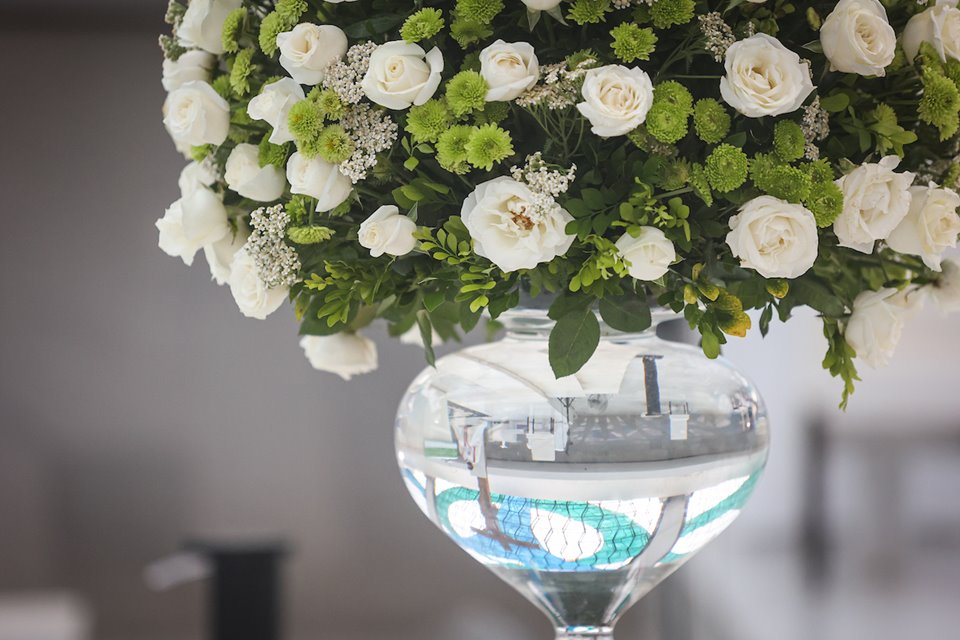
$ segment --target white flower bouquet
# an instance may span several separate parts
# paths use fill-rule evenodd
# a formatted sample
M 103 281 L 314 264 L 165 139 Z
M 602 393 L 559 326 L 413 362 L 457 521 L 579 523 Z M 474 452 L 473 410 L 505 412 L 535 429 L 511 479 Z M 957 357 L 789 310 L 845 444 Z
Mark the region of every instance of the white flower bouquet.
M 960 267 L 943 253 L 957 244 L 960 165 L 960 10 L 950 1 L 874 0 L 743 2 L 739 0 L 469 0 L 398 2 L 391 0 L 173 0 L 167 17 L 174 34 L 163 37 L 164 122 L 179 150 L 193 160 L 180 177 L 181 197 L 158 222 L 161 249 L 189 264 L 202 249 L 217 284 L 228 284 L 243 314 L 264 319 L 289 299 L 301 324 L 302 344 L 312 365 L 349 377 L 376 368 L 376 346 L 357 332 L 376 319 L 386 320 L 393 336 L 419 331 L 431 359 L 433 338 L 452 339 L 520 304 L 521 293 L 556 296 L 550 314 L 558 321 L 550 346 L 567 354 L 580 326 L 597 322 L 593 309 L 615 330 L 646 329 L 654 303 L 682 312 L 712 358 L 729 336 L 744 336 L 753 323 L 746 311 L 759 310 L 759 331 L 804 305 L 821 313 L 829 346 L 823 365 L 845 381 L 844 400 L 852 390 L 858 360 L 875 367 L 889 360 L 908 314 L 930 295 L 946 309 L 960 304 Z M 581 357 L 556 359 L 555 375 L 571 375 L 589 359 L 592 345 L 580 345 Z

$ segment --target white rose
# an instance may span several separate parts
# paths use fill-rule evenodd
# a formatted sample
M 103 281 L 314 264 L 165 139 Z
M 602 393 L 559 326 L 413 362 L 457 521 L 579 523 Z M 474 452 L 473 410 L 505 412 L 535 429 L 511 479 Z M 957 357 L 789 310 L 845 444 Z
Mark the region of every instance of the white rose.
M 561 0 L 522 0 L 529 10 L 534 11 L 548 11 L 554 9 L 559 6 Z
M 814 214 L 801 205 L 789 203 L 771 196 L 761 196 L 746 202 L 729 222 L 731 230 L 725 239 L 734 256 L 739 258 L 742 267 L 755 270 L 766 278 L 796 278 L 810 269 L 817 258 L 819 237 Z
M 809 63 L 801 62 L 797 54 L 787 49 L 775 38 L 761 33 L 735 43 L 728 48 L 725 59 L 725 75 L 720 81 L 720 92 L 725 102 L 747 117 L 774 116 L 792 112 L 799 108 L 814 88 L 810 75 Z
M 587 71 L 582 88 L 583 101 L 576 106 L 581 114 L 591 122 L 593 134 L 603 137 L 613 137 L 627 134 L 644 122 L 653 100 L 653 87 L 649 76 L 639 68 L 629 68 L 618 65 L 609 65 Z
M 638 280 L 649 281 L 657 280 L 667 273 L 671 264 L 675 262 L 677 257 L 674 245 L 665 235 L 663 231 L 657 228 L 648 226 L 642 228 L 639 236 L 633 237 L 629 233 L 625 234 L 616 242 L 616 246 L 622 256 L 630 263 L 629 270 L 630 276 Z
M 252 119 L 266 121 L 273 129 L 269 141 L 278 145 L 293 141 L 294 137 L 289 130 L 288 116 L 291 109 L 295 104 L 305 99 L 305 94 L 300 84 L 288 77 L 264 86 L 260 94 L 251 100 L 248 106 L 247 113 Z
M 885 240 L 907 215 L 911 201 L 910 187 L 915 175 L 909 172 L 897 173 L 893 171 L 898 165 L 900 160 L 896 155 L 881 158 L 879 163 L 864 164 L 836 181 L 844 195 L 843 210 L 834 224 L 834 230 L 842 246 L 851 248 L 864 253 L 872 253 L 876 240 Z
M 285 173 L 273 165 L 261 167 L 259 161 L 259 150 L 257 146 L 250 144 L 239 144 L 231 153 L 226 163 L 225 168 L 224 178 L 229 188 L 245 198 L 259 202 L 272 202 L 278 200 L 283 194 L 286 188 Z
M 878 0 L 840 0 L 823 23 L 820 32 L 820 40 L 825 55 L 831 64 L 831 70 L 868 76 L 885 76 L 885 67 L 893 62 L 896 46 L 896 34 L 888 21 L 885 9 Z
M 928 187 L 910 187 L 911 201 L 907 215 L 886 240 L 888 245 L 897 252 L 921 257 L 928 268 L 939 271 L 941 267 L 942 255 L 947 248 L 956 247 L 960 228 L 960 217 L 957 213 L 957 209 L 960 204 L 960 195 L 949 189 L 942 189 L 931 183 Z
M 242 5 L 242 0 L 191 0 L 177 32 L 178 37 L 185 45 L 201 48 L 213 54 L 220 55 L 225 52 L 222 42 L 222 36 L 224 24 L 228 15 Z
M 858 295 L 854 302 L 853 311 L 846 325 L 845 332 L 846 341 L 856 352 L 856 357 L 872 368 L 885 367 L 893 355 L 900 340 L 905 321 L 923 299 L 918 292 L 901 292 L 894 289 L 883 289 L 879 291 L 867 291 Z
M 251 318 L 263 320 L 279 308 L 288 297 L 289 291 L 287 287 L 282 287 L 269 288 L 261 279 L 254 261 L 245 248 L 241 248 L 235 255 L 232 262 L 228 279 L 228 284 L 237 305 L 243 315 Z
M 533 47 L 527 42 L 507 43 L 502 40 L 498 40 L 481 51 L 480 56 L 481 69 L 480 73 L 489 86 L 486 101 L 509 101 L 516 98 L 536 84 L 539 77 L 539 63 Z
M 317 370 L 333 373 L 349 381 L 353 376 L 369 373 L 376 370 L 378 366 L 377 344 L 358 333 L 340 333 L 328 336 L 304 336 L 300 343 L 311 366 Z
M 385 253 L 394 256 L 402 256 L 412 251 L 416 244 L 413 234 L 417 228 L 416 222 L 407 217 L 399 214 L 399 210 L 396 206 L 386 205 L 379 208 L 360 225 L 358 238 L 361 246 L 370 250 L 372 257 L 379 257 Z
M 165 59 L 163 63 L 163 71 L 162 82 L 164 89 L 168 92 L 174 91 L 189 82 L 198 81 L 210 81 L 212 70 L 216 67 L 217 59 L 213 54 L 200 50 L 191 50 L 183 54 L 176 60 Z
M 205 245 L 214 243 L 226 236 L 230 231 L 226 210 L 219 196 L 209 189 L 200 189 L 172 204 L 163 217 L 155 223 L 159 233 L 159 248 L 172 257 L 180 257 L 188 266 L 192 264 L 195 253 Z
M 182 197 L 186 197 L 202 189 L 208 189 L 216 183 L 218 176 L 215 165 L 211 162 L 206 161 L 201 163 L 193 162 L 186 166 L 181 172 L 178 182 Z
M 362 81 L 361 86 L 366 96 L 373 102 L 389 109 L 400 110 L 408 108 L 412 105 L 422 105 L 433 96 L 440 84 L 444 63 L 441 51 L 435 47 L 427 54 L 420 45 L 399 41 L 392 41 L 379 46 L 371 56 L 369 68 Z
M 956 8 L 956 0 L 950 2 L 941 2 L 912 17 L 905 27 L 902 37 L 902 45 L 907 58 L 912 61 L 917 55 L 923 42 L 929 42 L 938 53 L 941 59 L 945 61 L 949 58 L 960 59 L 960 9 Z
M 338 166 L 330 163 L 318 157 L 310 160 L 298 152 L 292 155 L 288 161 L 287 168 L 287 178 L 291 186 L 291 193 L 305 195 L 317 199 L 317 211 L 325 212 L 333 209 L 347 200 L 353 189 L 353 185 L 349 178 L 343 175 Z
M 249 230 L 243 225 L 238 231 L 233 231 L 218 241 L 203 247 L 204 255 L 211 273 L 211 277 L 217 284 L 222 286 L 228 282 L 231 273 L 232 265 L 235 256 L 245 244 L 249 236 Z
M 487 258 L 505 272 L 532 268 L 565 253 L 573 242 L 574 236 L 566 235 L 565 226 L 574 219 L 569 213 L 558 206 L 546 211 L 538 210 L 534 205 L 535 197 L 527 186 L 509 177 L 501 177 L 479 184 L 464 202 L 461 213 L 462 220 L 474 241 L 474 248 L 477 255 Z
M 930 294 L 943 312 L 960 311 L 960 263 L 952 259 L 947 259 L 942 264 L 942 270 L 939 279 L 931 288 Z
M 280 33 L 277 37 L 277 45 L 281 53 L 279 61 L 281 65 L 298 84 L 314 86 L 320 83 L 325 76 L 327 68 L 341 59 L 347 51 L 348 45 L 347 37 L 343 30 L 333 25 L 324 25 L 320 26 L 308 23 L 301 23 L 288 32 Z
M 164 105 L 164 123 L 172 138 L 179 144 L 194 146 L 210 144 L 219 146 L 226 140 L 230 125 L 230 105 L 207 83 L 199 80 L 187 83 L 169 94 Z

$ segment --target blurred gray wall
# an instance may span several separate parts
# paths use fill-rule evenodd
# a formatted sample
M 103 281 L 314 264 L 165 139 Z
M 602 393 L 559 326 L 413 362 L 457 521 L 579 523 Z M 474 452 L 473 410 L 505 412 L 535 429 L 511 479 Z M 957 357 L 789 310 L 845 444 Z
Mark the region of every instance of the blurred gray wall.
M 177 196 L 176 178 L 183 163 L 161 127 L 160 55 L 155 43 L 165 2 L 4 0 L 0 12 L 0 59 L 6 61 L 0 123 L 4 151 L 0 157 L 0 423 L 0 590 L 74 588 L 92 603 L 101 640 L 187 640 L 202 636 L 202 593 L 200 585 L 158 595 L 144 589 L 139 571 L 149 562 L 177 548 L 185 536 L 281 536 L 296 547 L 288 572 L 292 628 L 302 638 L 381 638 L 549 638 L 542 616 L 435 532 L 409 500 L 394 466 L 391 430 L 394 408 L 409 381 L 424 365 L 420 350 L 379 338 L 381 370 L 348 383 L 312 371 L 302 356 L 288 309 L 261 323 L 240 317 L 227 290 L 212 284 L 201 256 L 191 270 L 159 251 L 153 222 Z M 832 412 L 840 387 L 818 368 L 822 344 L 815 318 L 806 315 L 788 328 L 777 325 L 762 351 L 757 337 L 732 344 L 728 354 L 757 380 L 770 405 L 776 440 L 767 476 L 730 539 L 751 550 L 788 546 L 798 535 L 804 471 L 802 428 L 809 417 L 826 412 L 837 427 L 895 422 L 906 430 L 959 417 L 956 321 L 928 314 L 910 330 L 892 369 L 867 377 L 847 416 Z M 955 477 L 935 473 L 918 491 L 952 523 L 959 517 Z M 628 617 L 621 638 L 652 638 L 662 610 L 655 596 Z M 722 565 L 721 576 L 698 572 L 699 558 L 667 585 L 698 575 L 709 585 L 736 580 L 737 565 Z M 856 488 L 832 498 L 844 514 L 859 503 Z M 93 9 L 87 21 L 60 8 L 70 5 Z M 956 469 L 955 458 L 919 462 Z

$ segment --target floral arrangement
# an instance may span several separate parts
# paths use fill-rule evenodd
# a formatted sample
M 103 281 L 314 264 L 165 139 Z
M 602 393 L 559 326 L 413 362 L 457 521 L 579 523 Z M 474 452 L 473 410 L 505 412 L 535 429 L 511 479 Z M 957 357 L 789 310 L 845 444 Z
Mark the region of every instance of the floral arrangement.
M 179 150 L 194 161 L 180 175 L 181 197 L 157 223 L 161 249 L 189 264 L 202 249 L 216 283 L 228 285 L 243 315 L 263 319 L 290 300 L 301 323 L 302 344 L 312 365 L 347 377 L 376 367 L 376 348 L 359 330 L 381 318 L 394 336 L 418 334 L 432 362 L 433 339 L 450 339 L 519 305 L 522 295 L 553 294 L 550 360 L 557 377 L 573 374 L 591 357 L 601 334 L 596 314 L 617 331 L 649 328 L 651 304 L 679 311 L 701 335 L 705 355 L 715 358 L 729 336 L 744 336 L 756 319 L 762 333 L 803 305 L 820 313 L 829 347 L 823 366 L 844 381 L 844 404 L 857 378 L 856 364 L 885 365 L 912 310 L 932 296 L 945 308 L 960 306 L 960 265 L 943 254 L 957 243 L 960 165 L 960 11 L 951 0 L 738 1 L 734 0 L 199 0 L 171 1 L 167 17 L 174 35 L 164 36 L 164 121 Z

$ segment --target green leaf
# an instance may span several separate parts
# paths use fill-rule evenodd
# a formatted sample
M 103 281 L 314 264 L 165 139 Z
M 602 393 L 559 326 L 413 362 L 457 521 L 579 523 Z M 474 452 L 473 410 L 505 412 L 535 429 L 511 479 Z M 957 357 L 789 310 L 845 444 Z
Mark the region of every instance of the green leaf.
M 720 345 L 719 338 L 712 331 L 704 330 L 702 333 L 702 338 L 701 345 L 704 353 L 708 358 L 713 359 L 717 358 L 720 354 Z
M 352 24 L 343 29 L 347 36 L 354 39 L 365 39 L 385 33 L 402 23 L 406 19 L 404 15 L 395 14 L 393 15 L 383 15 Z
M 644 331 L 650 327 L 652 323 L 651 313 L 648 302 L 645 298 L 635 294 L 627 294 L 622 296 L 606 296 L 600 300 L 599 307 L 600 315 L 606 324 L 619 331 L 634 333 Z
M 551 305 L 548 311 L 548 317 L 553 320 L 557 321 L 562 317 L 573 311 L 580 311 L 588 307 L 592 300 L 590 297 L 582 295 L 562 295 L 557 297 Z
M 827 97 L 821 97 L 820 103 L 822 108 L 828 112 L 835 113 L 845 110 L 850 105 L 850 97 L 845 93 L 835 93 Z
M 791 282 L 788 298 L 796 304 L 808 306 L 826 316 L 835 317 L 842 316 L 845 312 L 845 304 L 826 286 L 817 281 L 810 278 L 799 278 Z
M 600 325 L 595 315 L 590 308 L 571 311 L 559 319 L 551 332 L 549 339 L 549 360 L 553 371 L 557 378 L 574 374 L 585 365 L 597 348 L 600 338 Z
M 417 322 L 423 343 L 427 361 L 430 366 L 435 366 L 436 357 L 432 346 L 433 340 L 433 332 L 429 314 L 426 310 L 417 311 Z

